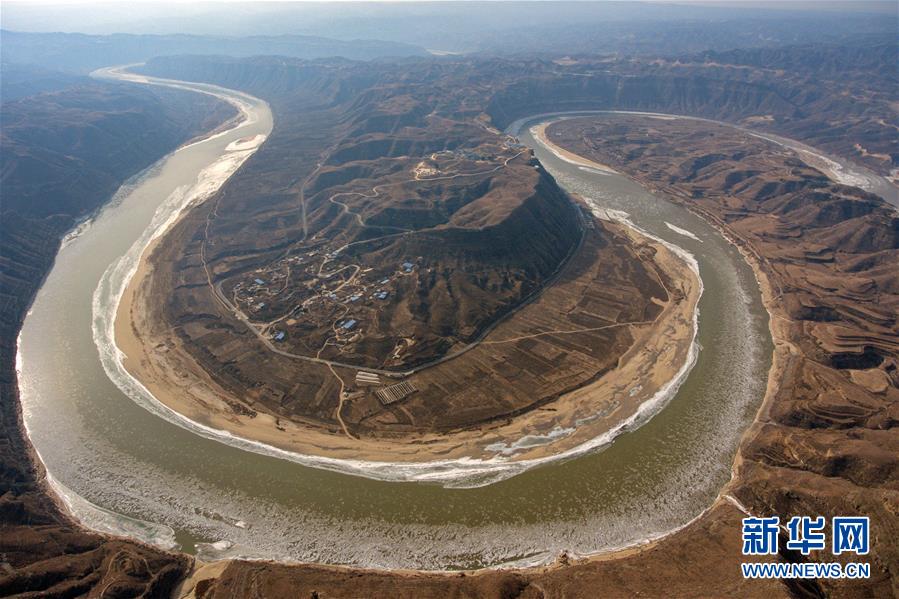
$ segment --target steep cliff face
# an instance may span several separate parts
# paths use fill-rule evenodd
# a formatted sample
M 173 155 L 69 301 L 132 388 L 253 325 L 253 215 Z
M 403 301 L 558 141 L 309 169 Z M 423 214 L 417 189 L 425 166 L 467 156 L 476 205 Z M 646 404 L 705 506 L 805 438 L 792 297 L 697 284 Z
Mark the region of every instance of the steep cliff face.
M 805 45 L 768 48 L 736 49 L 724 51 L 706 51 L 694 56 L 695 61 L 725 65 L 739 65 L 757 67 L 768 69 L 782 69 L 804 74 L 816 74 L 831 77 L 844 76 L 846 72 L 863 71 L 875 71 L 889 64 L 895 64 L 899 59 L 899 48 L 893 43 L 870 43 L 863 41 L 858 45 Z M 886 77 L 893 78 L 897 75 L 886 73 Z
M 585 110 L 627 110 L 671 113 L 734 121 L 755 114 L 796 114 L 797 107 L 776 90 L 740 81 L 665 73 L 649 75 L 608 73 L 601 72 L 589 77 L 561 74 L 543 76 L 513 84 L 494 95 L 487 107 L 487 112 L 497 127 L 504 128 L 517 119 L 537 113 Z
M 377 78 L 380 67 L 368 66 L 338 58 L 315 60 L 302 60 L 280 57 L 235 58 L 229 57 L 178 56 L 153 58 L 133 71 L 161 77 L 209 83 L 243 91 L 264 99 L 270 103 L 276 112 L 290 101 L 294 110 L 285 110 L 278 122 L 285 123 L 296 117 L 298 103 L 306 99 L 311 103 L 317 103 L 319 107 L 357 97 L 358 93 Z
M 796 138 L 811 145 L 862 163 L 885 176 L 899 164 L 899 143 L 895 134 L 897 123 L 892 101 L 898 80 L 895 72 L 896 52 L 894 44 L 861 41 L 853 45 L 782 46 L 778 48 L 742 49 L 656 58 L 605 59 L 579 55 L 562 61 L 486 58 L 443 61 L 412 59 L 401 66 L 406 77 L 429 83 L 444 93 L 436 102 L 470 118 L 483 110 L 500 130 L 518 118 L 542 112 L 609 109 L 664 112 L 729 121 Z M 215 72 L 207 59 L 193 59 L 182 65 L 168 59 L 151 62 L 147 69 L 223 83 L 230 82 L 242 88 L 274 96 L 283 95 L 304 71 L 324 65 L 327 61 L 302 63 L 256 59 L 252 66 L 230 62 L 226 74 Z M 344 100 L 360 93 L 397 65 L 371 65 L 363 71 L 344 61 L 337 67 L 343 72 L 332 97 Z M 403 119 L 378 119 L 371 122 L 372 131 L 387 131 L 404 124 Z
M 402 338 L 391 329 L 402 327 L 407 311 L 415 325 L 417 339 L 435 339 L 430 351 L 421 351 L 398 365 L 404 368 L 415 366 L 438 357 L 454 345 L 472 342 L 492 323 L 503 316 L 548 282 L 574 250 L 582 236 L 577 210 L 551 177 L 541 169 L 517 169 L 512 176 L 516 180 L 502 179 L 495 186 L 458 209 L 446 223 L 387 240 L 366 254 L 357 251 L 360 262 L 372 268 L 382 264 L 399 264 L 413 258 L 417 266 L 415 275 L 402 282 L 396 292 L 404 299 L 403 311 L 377 330 L 387 338 L 385 346 L 392 350 Z M 376 352 L 366 357 L 374 367 L 384 358 Z
M 62 236 L 75 222 L 102 206 L 124 181 L 192 137 L 218 125 L 236 113 L 230 106 L 208 98 L 184 92 L 149 92 L 137 87 L 91 83 L 2 104 L 3 127 L 0 150 L 2 162 L 2 213 L 0 217 L 0 300 L 3 306 L 0 324 L 0 471 L 0 552 L 6 565 L 14 570 L 0 575 L 0 596 L 21 593 L 73 596 L 115 588 L 116 592 L 152 596 L 167 595 L 189 568 L 190 559 L 129 542 L 112 541 L 82 529 L 61 513 L 43 489 L 41 468 L 34 463 L 19 420 L 15 358 L 16 336 L 33 296 L 53 262 Z M 23 83 L 20 89 L 34 89 Z
M 597 62 L 588 57 L 550 66 L 544 63 L 535 65 L 527 76 L 519 76 L 511 85 L 499 87 L 485 110 L 500 129 L 517 119 L 534 113 L 570 110 L 614 110 L 653 111 L 722 120 L 783 135 L 862 164 L 885 176 L 899 165 L 899 140 L 896 135 L 895 90 L 897 85 L 895 44 L 861 42 L 851 46 L 789 46 L 772 49 L 743 49 L 669 57 Z

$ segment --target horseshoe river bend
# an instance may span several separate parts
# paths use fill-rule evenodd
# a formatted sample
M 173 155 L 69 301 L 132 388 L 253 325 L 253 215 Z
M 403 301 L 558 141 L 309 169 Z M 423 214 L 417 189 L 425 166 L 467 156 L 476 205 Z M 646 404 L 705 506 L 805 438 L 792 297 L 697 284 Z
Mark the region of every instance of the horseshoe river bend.
M 243 557 L 389 568 L 450 569 L 547 563 L 560 554 L 585 555 L 634 545 L 681 528 L 711 505 L 728 479 L 739 439 L 757 411 L 765 391 L 772 350 L 767 318 L 754 275 L 737 250 L 702 219 L 660 197 L 654 196 L 629 179 L 568 162 L 541 144 L 528 128 L 556 117 L 543 116 L 516 123 L 512 129 L 564 188 L 589 199 L 600 214 L 614 216 L 691 254 L 703 282 L 693 356 L 666 393 L 651 400 L 638 419 L 611 436 L 538 464 L 494 460 L 484 464 L 434 464 L 406 473 L 400 465 L 318 460 L 252 444 L 185 420 L 158 403 L 123 370 L 111 330 L 120 295 L 144 248 L 186 209 L 212 194 L 264 140 L 274 123 L 267 104 L 253 97 L 213 86 L 132 76 L 109 68 L 97 74 L 145 84 L 178 86 L 217 95 L 239 106 L 244 117 L 230 129 L 184 146 L 125 184 L 101 212 L 67 238 L 27 317 L 19 339 L 18 367 L 23 413 L 28 435 L 45 465 L 49 481 L 72 513 L 87 526 L 198 554 L 203 560 Z

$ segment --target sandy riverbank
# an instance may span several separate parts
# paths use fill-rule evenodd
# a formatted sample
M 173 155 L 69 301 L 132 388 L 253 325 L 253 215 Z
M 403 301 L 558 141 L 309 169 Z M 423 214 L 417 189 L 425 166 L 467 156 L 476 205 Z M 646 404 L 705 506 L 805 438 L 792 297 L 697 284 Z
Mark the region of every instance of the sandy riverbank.
M 631 326 L 634 343 L 619 361 L 618 367 L 590 384 L 565 395 L 548 405 L 512 419 L 447 434 L 421 435 L 399 438 L 374 438 L 352 439 L 314 422 L 289 422 L 261 412 L 249 417 L 233 407 L 241 398 L 230 397 L 199 367 L 166 326 L 155 319 L 150 289 L 153 275 L 152 246 L 148 247 L 123 295 L 116 316 L 115 341 L 126 357 L 123 366 L 164 406 L 204 428 L 203 432 L 226 442 L 240 441 L 241 447 L 310 465 L 392 480 L 426 480 L 446 482 L 484 474 L 489 481 L 508 476 L 542 462 L 587 452 L 609 442 L 627 424 L 645 421 L 672 396 L 694 361 L 695 312 L 702 286 L 695 271 L 675 251 L 621 223 L 605 223 L 638 244 L 651 245 L 655 250 L 654 267 L 679 286 L 656 320 L 649 325 Z M 409 470 L 393 468 L 397 464 L 409 465 Z
M 555 121 L 547 121 L 534 126 L 530 129 L 531 133 L 550 151 L 558 157 L 566 162 L 590 169 L 594 169 L 609 174 L 621 174 L 609 166 L 593 161 L 573 153 L 557 145 L 550 141 L 547 135 L 547 128 Z

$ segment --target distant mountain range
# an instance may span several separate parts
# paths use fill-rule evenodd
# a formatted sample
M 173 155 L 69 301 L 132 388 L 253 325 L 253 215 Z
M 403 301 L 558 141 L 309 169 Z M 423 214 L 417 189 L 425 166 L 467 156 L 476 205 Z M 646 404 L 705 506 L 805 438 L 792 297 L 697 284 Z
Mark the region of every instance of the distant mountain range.
M 745 47 L 772 47 L 790 44 L 846 42 L 879 36 L 892 41 L 896 31 L 896 2 L 712 2 L 568 1 L 312 2 L 228 2 L 226 10 L 220 2 L 202 1 L 176 4 L 143 2 L 58 5 L 17 2 L 5 2 L 2 29 L 21 31 L 60 31 L 96 34 L 124 33 L 229 36 L 320 36 L 337 40 L 382 40 L 459 53 L 600 52 L 631 54 L 674 54 Z M 362 54 L 348 54 L 352 49 L 340 46 L 324 55 L 365 58 L 383 55 L 379 48 L 357 47 Z M 267 50 L 253 53 L 312 57 L 304 53 Z M 387 49 L 395 55 L 403 48 Z M 221 54 L 237 53 L 220 49 Z
M 89 35 L 78 33 L 29 33 L 0 30 L 0 52 L 4 64 L 3 79 L 7 76 L 6 63 L 36 65 L 58 71 L 86 74 L 95 69 L 106 66 L 142 62 L 152 57 L 183 54 L 244 56 L 263 55 L 275 55 L 309 59 L 335 57 L 357 60 L 368 60 L 387 57 L 424 56 L 429 54 L 424 48 L 406 43 L 371 40 L 357 40 L 345 41 L 313 36 L 295 35 L 236 37 L 184 35 L 135 35 L 131 34 Z
M 76 84 L 89 82 L 89 78 L 83 75 L 68 73 L 35 65 L 4 63 L 0 75 L 0 100 L 4 103 L 20 99 L 31 95 L 61 90 Z

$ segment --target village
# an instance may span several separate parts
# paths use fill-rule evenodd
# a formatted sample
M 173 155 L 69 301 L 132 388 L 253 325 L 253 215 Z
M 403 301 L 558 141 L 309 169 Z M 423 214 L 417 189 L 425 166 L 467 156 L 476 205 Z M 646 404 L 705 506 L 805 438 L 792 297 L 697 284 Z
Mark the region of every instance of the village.
M 295 250 L 268 264 L 248 270 L 220 282 L 217 287 L 221 297 L 243 316 L 272 347 L 292 354 L 354 366 L 354 380 L 342 390 L 343 399 L 351 400 L 372 392 L 384 406 L 400 401 L 417 390 L 400 376 L 386 371 L 403 365 L 407 357 L 419 349 L 414 329 L 404 330 L 385 319 L 402 299 L 402 293 L 416 287 L 416 282 L 403 280 L 431 271 L 419 257 L 408 257 L 380 268 L 354 263 L 346 244 L 335 250 L 322 240 L 314 245 Z M 412 165 L 408 172 L 414 181 L 442 180 L 487 174 L 484 164 L 493 164 L 504 156 L 509 160 L 520 154 L 523 148 L 514 137 L 507 137 L 501 142 L 434 152 Z M 376 364 L 360 357 L 379 356 Z M 385 334 L 384 326 L 395 328 L 390 334 Z M 367 226 L 363 217 L 356 215 L 360 224 Z
M 396 265 L 394 270 L 366 268 L 342 260 L 338 252 L 327 252 L 317 249 L 284 258 L 267 266 L 244 273 L 227 292 L 230 301 L 254 326 L 274 343 L 284 344 L 293 351 L 318 357 L 328 348 L 335 348 L 339 353 L 358 344 L 375 328 L 379 312 L 396 296 L 398 282 L 404 277 L 414 276 L 418 267 L 417 261 L 406 260 Z M 410 336 L 397 344 L 391 355 L 392 360 L 398 359 L 403 351 L 415 343 Z M 325 342 L 319 347 L 308 344 L 309 339 L 322 338 Z
M 342 262 L 339 253 L 314 249 L 284 258 L 265 267 L 243 273 L 226 294 L 234 306 L 271 342 L 293 353 L 343 362 L 355 353 L 355 349 L 369 335 L 376 334 L 378 314 L 396 297 L 398 284 L 403 277 L 415 276 L 418 266 L 417 261 L 404 260 L 391 273 Z M 360 368 L 356 373 L 354 381 L 342 392 L 343 400 L 353 400 L 373 390 L 380 403 L 386 406 L 401 400 L 417 390 L 412 384 L 392 376 L 383 381 L 379 374 Z M 400 337 L 383 366 L 398 362 L 404 353 L 415 344 L 414 336 Z
M 510 152 L 519 153 L 526 148 L 515 137 L 506 136 L 501 144 L 483 144 L 474 148 L 459 148 L 452 150 L 443 150 L 431 153 L 426 159 L 420 161 L 413 167 L 412 172 L 415 180 L 422 181 L 452 177 L 458 177 L 479 174 L 482 170 L 484 164 L 494 164 Z

